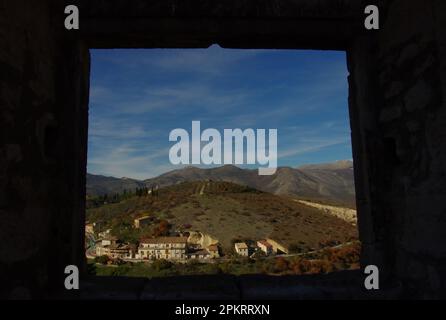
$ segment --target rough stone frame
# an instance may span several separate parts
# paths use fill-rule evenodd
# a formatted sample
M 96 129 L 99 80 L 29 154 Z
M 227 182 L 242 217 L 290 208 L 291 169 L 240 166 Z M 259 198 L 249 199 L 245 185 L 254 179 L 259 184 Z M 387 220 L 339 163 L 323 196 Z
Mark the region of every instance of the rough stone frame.
M 356 176 L 355 176 L 358 207 L 358 221 L 360 236 L 365 248 L 363 263 L 375 258 L 373 230 L 367 190 L 367 179 L 363 176 L 368 172 L 364 167 L 363 139 L 361 137 L 361 130 L 364 125 L 359 109 L 373 108 L 373 84 L 373 69 L 369 50 L 374 36 L 373 30 L 366 34 L 363 26 L 365 6 L 359 1 L 327 1 L 302 0 L 285 2 L 281 1 L 270 2 L 266 1 L 241 1 L 221 1 L 222 5 L 210 5 L 203 1 L 153 1 L 148 5 L 143 1 L 136 1 L 135 11 L 116 0 L 102 7 L 93 5 L 87 1 L 81 1 L 79 7 L 82 13 L 80 37 L 89 48 L 204 48 L 216 43 L 225 48 L 237 48 L 341 50 L 347 52 L 349 73 L 349 103 L 353 150 Z M 361 82 L 355 80 L 355 73 L 360 78 Z M 230 2 L 233 6 L 222 6 Z
M 444 232 L 446 208 L 446 134 L 446 0 L 217 0 L 42 0 L 38 1 L 16 0 L 0 2 L 0 82 L 0 221 L 2 242 L 0 248 L 0 295 L 8 297 L 46 297 L 63 293 L 64 267 L 70 264 L 84 265 L 84 230 L 89 81 L 89 48 L 174 47 L 207 47 L 214 43 L 231 48 L 280 48 L 345 50 L 348 56 L 349 82 L 349 102 L 360 238 L 363 244 L 362 265 L 377 264 L 383 272 L 383 294 L 395 296 L 400 287 L 406 297 L 446 297 L 446 236 Z M 93 279 L 92 285 L 84 278 L 83 288 L 108 288 L 94 292 L 122 297 L 191 297 L 191 293 L 203 292 L 202 297 L 213 297 L 211 287 L 193 289 L 190 282 L 169 286 L 175 280 L 161 279 L 145 282 L 135 279 Z M 232 297 L 250 298 L 267 297 L 308 298 L 298 287 L 307 283 L 304 277 L 243 277 L 213 277 L 216 287 L 231 283 Z M 380 8 L 381 29 L 377 32 L 366 31 L 363 26 L 364 7 L 374 1 Z M 64 7 L 69 4 L 78 4 L 81 14 L 80 32 L 64 30 Z M 363 277 L 360 273 L 355 278 L 350 272 L 348 278 L 359 280 L 353 288 L 360 288 Z M 346 296 L 338 293 L 331 297 L 359 297 L 357 290 Z M 141 291 L 146 286 L 145 294 L 129 293 L 131 288 Z M 392 282 L 397 284 L 396 291 L 385 290 Z M 321 282 L 341 279 L 324 276 Z M 128 290 L 117 290 L 122 281 Z M 170 293 L 163 294 L 160 289 L 170 287 Z M 320 290 L 309 297 L 321 297 Z

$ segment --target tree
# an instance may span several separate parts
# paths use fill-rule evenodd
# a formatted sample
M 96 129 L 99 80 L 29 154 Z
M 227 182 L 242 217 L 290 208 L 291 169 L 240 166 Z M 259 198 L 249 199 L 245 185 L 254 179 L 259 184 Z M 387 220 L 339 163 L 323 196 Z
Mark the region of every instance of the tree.
M 170 225 L 167 220 L 161 220 L 159 223 L 159 224 L 155 229 L 153 233 L 154 236 L 157 237 L 162 236 L 166 236 L 169 234 L 170 226 Z

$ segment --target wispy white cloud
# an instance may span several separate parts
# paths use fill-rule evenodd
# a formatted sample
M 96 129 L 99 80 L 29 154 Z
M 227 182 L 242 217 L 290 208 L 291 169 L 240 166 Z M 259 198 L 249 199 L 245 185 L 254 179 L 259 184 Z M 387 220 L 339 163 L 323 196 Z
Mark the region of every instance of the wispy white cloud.
M 280 151 L 278 157 L 283 158 L 306 154 L 325 149 L 325 148 L 343 144 L 346 144 L 350 142 L 350 140 L 345 138 L 340 138 L 336 139 L 325 139 L 327 140 L 320 139 L 319 141 L 309 140 L 294 146 L 289 146 L 285 149 Z
M 149 86 L 140 91 L 138 95 L 131 93 L 115 92 L 107 91 L 101 87 L 93 88 L 95 92 L 91 98 L 93 109 L 97 101 L 101 101 L 101 104 L 106 105 L 108 115 L 135 115 L 149 113 L 155 111 L 171 112 L 175 113 L 182 110 L 189 110 L 193 108 L 197 111 L 202 111 L 216 113 L 229 110 L 246 102 L 249 98 L 255 94 L 248 91 L 243 91 L 235 89 L 220 90 L 213 88 L 210 84 L 196 83 L 186 83 L 177 85 Z
M 144 179 L 159 175 L 159 174 L 168 170 L 172 170 L 177 167 L 169 164 L 168 159 L 168 149 L 164 148 L 160 150 L 145 150 L 130 144 L 123 144 L 118 146 L 106 146 L 98 149 L 93 156 L 89 158 L 88 167 L 89 172 L 93 172 L 98 174 L 111 175 L 119 177 L 125 177 L 139 179 Z
M 222 50 L 215 46 L 207 50 L 160 50 L 155 54 L 136 53 L 119 55 L 114 54 L 98 56 L 102 66 L 101 81 L 92 82 L 90 97 L 90 117 L 88 170 L 95 173 L 136 178 L 148 178 L 179 167 L 168 164 L 168 133 L 180 124 L 188 123 L 192 120 L 202 120 L 202 128 L 250 128 L 279 129 L 279 157 L 290 163 L 327 149 L 349 143 L 348 119 L 340 119 L 332 106 L 341 106 L 340 115 L 347 114 L 346 90 L 347 86 L 347 74 L 344 60 L 336 59 L 329 63 L 325 59 L 322 64 L 313 63 L 309 57 L 301 63 L 294 57 L 287 56 L 293 70 L 289 70 L 279 59 L 263 59 L 263 53 L 270 50 Z

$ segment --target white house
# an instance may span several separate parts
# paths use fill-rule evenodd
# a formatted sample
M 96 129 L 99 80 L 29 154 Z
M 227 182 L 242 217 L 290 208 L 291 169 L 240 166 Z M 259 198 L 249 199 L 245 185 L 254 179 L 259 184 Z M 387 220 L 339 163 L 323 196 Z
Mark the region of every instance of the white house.
M 248 248 L 247 244 L 243 242 L 238 242 L 240 243 L 235 243 L 235 250 L 237 253 L 238 254 L 242 256 L 248 256 Z

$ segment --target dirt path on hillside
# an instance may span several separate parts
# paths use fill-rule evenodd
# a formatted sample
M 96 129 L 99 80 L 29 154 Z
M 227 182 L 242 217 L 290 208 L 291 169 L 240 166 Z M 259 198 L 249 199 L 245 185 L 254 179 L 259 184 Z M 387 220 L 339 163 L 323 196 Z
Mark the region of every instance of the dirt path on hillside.
M 343 207 L 339 207 L 328 205 L 321 204 L 313 202 L 302 200 L 292 199 L 296 202 L 315 208 L 319 209 L 331 215 L 333 215 L 341 219 L 354 225 L 358 224 L 357 223 L 357 217 L 356 210 L 348 208 Z

